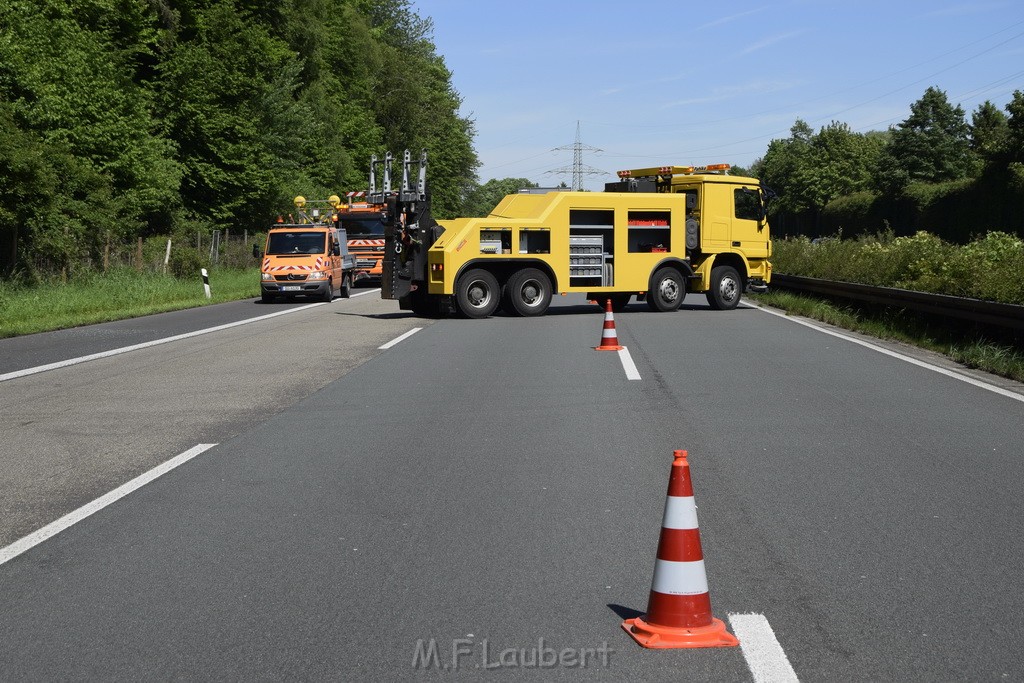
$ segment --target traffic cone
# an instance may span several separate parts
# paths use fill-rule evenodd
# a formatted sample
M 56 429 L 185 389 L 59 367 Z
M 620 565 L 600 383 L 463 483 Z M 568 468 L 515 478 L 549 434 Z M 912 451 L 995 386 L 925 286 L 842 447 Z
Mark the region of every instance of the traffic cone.
M 619 344 L 615 327 L 611 299 L 607 299 L 607 303 L 602 333 L 601 344 L 594 349 L 601 351 L 617 351 L 625 348 Z
M 647 613 L 639 617 L 625 620 L 621 627 L 641 645 L 648 648 L 693 648 L 737 646 L 739 640 L 727 631 L 724 623 L 712 615 L 686 450 L 675 450 Z

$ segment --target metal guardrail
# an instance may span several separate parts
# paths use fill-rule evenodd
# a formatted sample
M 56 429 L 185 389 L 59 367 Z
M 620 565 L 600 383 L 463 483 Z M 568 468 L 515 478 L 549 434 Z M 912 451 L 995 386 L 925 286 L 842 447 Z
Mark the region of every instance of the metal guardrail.
M 998 327 L 1024 330 L 1024 306 L 908 290 L 797 276 L 772 274 L 771 287 L 798 292 L 805 292 L 872 303 L 924 312 L 939 316 L 964 320 Z

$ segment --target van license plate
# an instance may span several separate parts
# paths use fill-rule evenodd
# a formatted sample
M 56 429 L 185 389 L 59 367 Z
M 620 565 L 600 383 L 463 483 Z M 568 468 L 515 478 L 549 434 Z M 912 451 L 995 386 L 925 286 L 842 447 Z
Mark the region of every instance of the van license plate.
M 295 285 L 286 285 L 281 287 L 282 292 L 283 291 L 301 291 L 301 286 Z

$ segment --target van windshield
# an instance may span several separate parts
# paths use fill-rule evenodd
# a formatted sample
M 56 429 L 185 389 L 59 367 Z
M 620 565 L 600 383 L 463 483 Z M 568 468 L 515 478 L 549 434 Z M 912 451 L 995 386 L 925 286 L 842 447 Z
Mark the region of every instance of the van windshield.
M 339 226 L 345 229 L 349 238 L 373 236 L 380 237 L 384 237 L 384 225 L 379 215 L 370 217 L 357 219 L 351 218 L 341 218 Z
M 291 231 L 287 232 L 272 232 L 269 236 L 266 255 L 313 254 L 322 254 L 326 253 L 325 247 L 326 241 L 324 232 L 312 232 Z

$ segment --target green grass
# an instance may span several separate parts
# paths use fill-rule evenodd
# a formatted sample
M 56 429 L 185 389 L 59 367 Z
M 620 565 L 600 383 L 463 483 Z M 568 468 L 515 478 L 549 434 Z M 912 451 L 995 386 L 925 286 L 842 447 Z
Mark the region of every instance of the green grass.
M 928 323 L 903 311 L 890 311 L 870 313 L 819 299 L 785 292 L 770 292 L 751 296 L 755 301 L 784 310 L 788 313 L 819 320 L 835 326 L 883 339 L 899 341 L 940 353 L 966 366 L 1024 382 L 1024 353 L 1017 347 L 977 337 L 965 338 L 946 328 Z
M 102 275 L 85 276 L 68 283 L 56 281 L 30 287 L 6 286 L 0 290 L 0 338 L 110 321 L 260 296 L 258 268 L 242 269 L 211 269 L 209 275 L 212 298 L 206 300 L 202 279 L 180 280 L 172 276 L 121 269 Z

